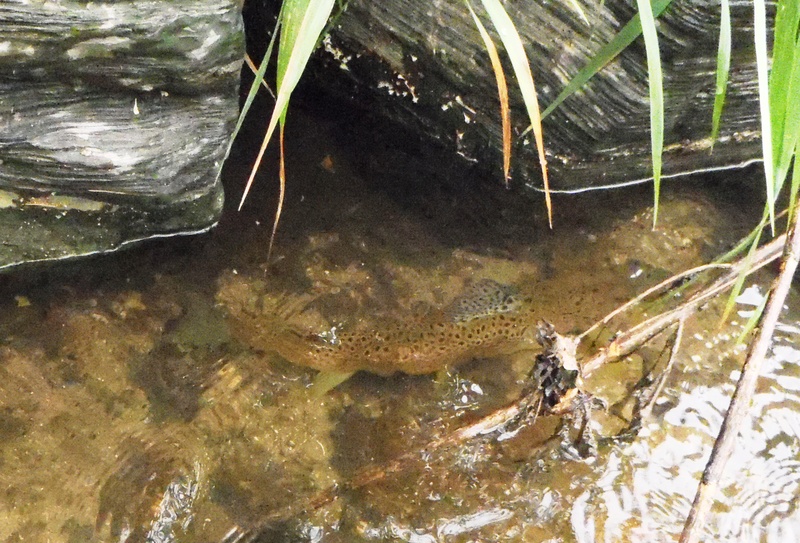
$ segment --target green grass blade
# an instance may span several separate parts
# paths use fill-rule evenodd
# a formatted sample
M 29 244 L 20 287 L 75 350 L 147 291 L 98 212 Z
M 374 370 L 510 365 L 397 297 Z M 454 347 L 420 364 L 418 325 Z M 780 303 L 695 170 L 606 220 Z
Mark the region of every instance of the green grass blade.
M 730 66 L 731 52 L 731 30 L 730 9 L 729 0 L 721 0 L 720 32 L 718 49 L 717 62 L 715 96 L 712 119 L 711 146 L 712 153 L 714 144 L 718 138 L 722 112 L 725 100 Z
M 775 230 L 775 188 L 771 122 L 769 96 L 769 81 L 768 74 L 769 66 L 767 50 L 767 37 L 765 0 L 754 0 L 754 34 L 758 83 L 759 102 L 762 138 L 762 151 L 764 166 L 769 221 L 773 234 Z
M 781 151 L 776 163 L 776 183 L 779 191 L 785 181 L 793 160 L 796 156 L 797 144 L 800 137 L 800 98 L 800 41 L 794 45 L 794 55 L 791 70 L 791 77 L 786 90 L 785 107 L 783 117 L 783 133 L 781 137 Z M 796 177 L 792 177 L 792 184 L 798 181 Z
M 664 113 L 663 80 L 660 58 L 658 40 L 654 15 L 648 0 L 637 0 L 646 52 L 648 72 L 650 103 L 651 147 L 654 187 L 654 202 L 653 227 L 655 228 L 658 214 L 664 133 Z
M 762 314 L 763 314 L 767 302 L 768 296 L 765 295 L 760 302 L 757 308 L 753 312 L 753 314 L 749 317 L 737 339 L 737 344 L 742 344 L 744 341 L 756 327 Z
M 491 20 L 505 48 L 512 65 L 534 132 L 542 172 L 549 223 L 552 229 L 552 214 L 546 158 L 545 156 L 540 112 L 537 95 L 529 62 L 520 37 L 513 23 L 499 0 L 482 0 L 483 7 Z
M 798 192 L 800 192 L 800 160 L 797 160 L 796 156 L 798 147 L 796 140 L 794 150 L 795 158 L 793 165 L 792 180 L 790 189 L 789 214 L 788 224 L 794 224 L 794 215 L 797 211 L 796 208 L 797 204 Z
M 774 39 L 772 51 L 773 55 L 769 78 L 769 102 L 770 106 L 773 155 L 776 161 L 773 167 L 775 173 L 776 195 L 783 180 L 778 171 L 782 169 L 788 173 L 788 164 L 781 168 L 781 158 L 783 153 L 785 125 L 789 94 L 789 88 L 792 77 L 792 68 L 794 64 L 795 46 L 800 11 L 796 0 L 781 0 L 778 4 L 775 18 Z M 792 104 L 794 110 L 797 104 Z
M 258 68 L 255 74 L 246 98 L 240 112 L 225 153 L 225 160 L 229 155 L 234 142 L 242 126 L 252 104 L 256 97 L 260 87 L 264 82 L 265 73 L 270 61 L 274 45 L 281 26 L 281 19 L 282 7 L 276 25 L 266 51 Z M 224 159 L 217 172 L 217 181 L 222 171 Z
M 761 220 L 754 229 L 733 248 L 720 257 L 715 260 L 714 263 L 722 263 L 729 262 L 738 257 L 758 239 L 765 226 L 767 225 L 768 217 L 765 208 L 764 214 Z
M 747 276 L 747 270 L 751 268 L 754 255 L 759 243 L 763 229 L 766 224 L 766 220 L 764 220 L 758 225 L 745 261 L 745 265 L 742 271 L 739 275 L 732 289 L 727 301 L 719 322 L 725 322 L 732 312 L 735 306 L 735 301 L 741 292 L 745 280 Z
M 800 23 L 800 4 L 795 0 L 781 0 L 776 13 L 772 64 L 770 74 L 770 101 L 772 128 L 776 195 L 780 192 L 789 170 L 794 155 L 800 127 L 800 112 L 797 107 L 800 102 L 800 42 L 797 37 L 798 27 Z
M 546 117 L 567 98 L 583 87 L 585 83 L 642 34 L 640 18 L 637 14 L 619 31 L 609 43 L 596 52 L 588 64 L 577 73 L 562 91 L 542 113 L 542 119 Z M 654 17 L 658 17 L 670 4 L 673 0 L 653 0 L 652 5 L 652 12 Z
M 283 25 L 278 56 L 278 76 L 276 102 L 256 161 L 259 164 L 278 123 L 284 117 L 291 93 L 296 86 L 309 59 L 315 48 L 321 34 L 325 28 L 336 0 L 286 0 L 282 9 Z M 247 183 L 239 207 L 243 204 L 250 190 L 257 168 L 254 166 Z
M 330 17 L 335 0 L 284 0 L 283 29 L 280 36 L 280 44 L 278 52 L 276 80 L 276 86 L 280 89 L 288 75 L 288 85 L 293 89 L 300 77 L 310 56 L 313 52 Z
M 276 25 L 264 56 L 256 72 L 247 96 L 241 110 L 234 135 L 238 133 L 244 119 L 248 113 L 251 106 L 261 85 L 264 84 L 264 77 L 271 58 L 276 39 L 279 34 L 281 27 L 281 20 L 282 8 L 277 20 Z

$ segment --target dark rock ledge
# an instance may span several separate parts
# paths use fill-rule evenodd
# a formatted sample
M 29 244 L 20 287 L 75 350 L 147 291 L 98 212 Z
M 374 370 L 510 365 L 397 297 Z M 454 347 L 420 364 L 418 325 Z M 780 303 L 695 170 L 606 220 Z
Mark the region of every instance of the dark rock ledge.
M 56 2 L 2 2 L 0 10 L 0 270 L 26 263 L 57 260 L 119 249 L 141 239 L 199 232 L 214 226 L 221 212 L 223 196 L 217 175 L 238 110 L 238 86 L 244 41 L 239 5 L 233 0 L 165 0 L 94 2 L 63 0 Z

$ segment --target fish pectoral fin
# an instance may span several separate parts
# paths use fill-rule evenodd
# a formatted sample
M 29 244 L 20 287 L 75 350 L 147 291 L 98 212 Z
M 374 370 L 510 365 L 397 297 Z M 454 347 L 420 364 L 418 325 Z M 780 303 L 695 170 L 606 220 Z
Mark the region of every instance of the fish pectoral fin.
M 314 377 L 310 390 L 313 397 L 322 397 L 342 383 L 348 380 L 355 372 L 343 372 L 321 371 Z

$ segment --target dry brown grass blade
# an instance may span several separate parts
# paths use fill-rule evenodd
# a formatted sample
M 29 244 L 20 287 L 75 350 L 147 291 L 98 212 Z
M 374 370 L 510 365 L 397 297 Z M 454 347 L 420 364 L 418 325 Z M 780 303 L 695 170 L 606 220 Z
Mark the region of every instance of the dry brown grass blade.
M 501 115 L 503 139 L 503 165 L 505 185 L 509 189 L 510 179 L 511 147 L 511 128 L 510 113 L 508 101 L 508 93 L 501 65 L 500 67 L 498 58 L 498 64 L 495 68 L 495 74 L 497 79 L 501 110 Z
M 267 258 L 267 262 L 271 261 L 271 256 L 284 202 L 286 182 L 284 152 L 285 154 L 284 139 L 284 124 L 280 122 L 279 129 L 280 162 L 279 171 L 279 200 L 277 205 L 276 214 L 273 223 L 268 250 Z M 258 68 L 253 62 L 249 55 L 245 54 L 245 62 L 254 74 L 258 73 Z M 260 154 L 252 170 L 250 180 L 247 185 L 248 190 L 252 180 L 260 164 L 262 154 Z M 265 80 L 262 80 L 262 84 L 275 100 L 275 95 Z
M 245 56 L 245 62 L 250 69 L 253 74 L 257 76 L 258 70 L 258 65 L 257 67 L 247 53 Z M 263 78 L 261 81 L 262 86 L 267 90 L 274 100 L 276 98 L 273 91 Z
M 271 256 L 278 227 L 282 211 L 285 198 L 286 181 L 285 164 L 284 129 L 284 123 L 280 123 L 279 130 L 279 147 L 280 151 L 279 166 L 279 199 L 277 204 L 275 217 L 273 223 L 267 255 L 267 262 L 271 262 Z
M 541 124 L 541 118 L 539 115 L 538 102 L 537 104 L 536 110 L 537 114 L 534 123 L 534 132 L 540 164 L 542 171 L 545 200 L 548 216 L 548 223 L 550 228 L 553 229 L 552 206 L 547 166 L 543 138 L 543 134 Z
M 481 0 L 484 8 L 491 20 L 504 46 L 513 67 L 515 75 L 534 133 L 542 174 L 549 225 L 552 229 L 552 206 L 543 136 L 542 119 L 530 64 L 521 39 L 514 24 L 500 0 Z
M 271 252 L 273 243 L 282 206 L 285 181 L 285 174 L 283 166 L 283 126 L 282 123 L 280 127 L 281 139 L 281 195 L 279 201 L 275 220 L 273 224 L 273 229 L 268 252 L 268 262 Z M 261 162 L 269 140 L 265 136 L 256 159 L 251 169 L 239 207 L 240 210 L 252 185 L 256 174 L 260 167 Z M 254 74 L 258 72 L 258 68 L 249 57 L 249 55 L 245 55 L 245 61 Z M 275 95 L 266 82 L 262 80 L 263 84 L 267 89 L 274 99 Z
M 491 37 L 486 30 L 469 2 L 467 2 L 467 6 L 480 33 L 491 61 L 497 85 L 501 112 L 503 147 L 503 162 L 504 180 L 506 188 L 509 188 L 510 178 L 511 144 L 511 131 L 510 114 L 507 82 L 500 58 L 496 47 Z

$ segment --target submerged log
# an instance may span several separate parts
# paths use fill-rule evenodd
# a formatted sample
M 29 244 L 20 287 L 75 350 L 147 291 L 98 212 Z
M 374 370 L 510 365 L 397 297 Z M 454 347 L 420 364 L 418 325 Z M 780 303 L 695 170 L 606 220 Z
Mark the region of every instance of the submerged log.
M 114 250 L 143 239 L 203 231 L 215 224 L 222 210 L 222 188 L 216 177 L 238 109 L 238 83 L 244 44 L 239 8 L 235 0 L 149 0 L 141 2 L 89 2 L 63 0 L 56 2 L 7 2 L 0 4 L 0 237 L 0 270 L 31 262 L 55 260 Z
M 501 179 L 501 125 L 495 80 L 485 47 L 464 2 L 387 1 L 351 0 L 331 31 L 318 66 L 326 88 L 337 87 L 340 96 L 355 96 L 370 108 L 446 146 L 465 159 L 492 168 Z M 720 139 L 710 154 L 711 119 L 714 97 L 717 42 L 719 33 L 719 4 L 705 0 L 674 2 L 658 20 L 666 99 L 664 176 L 747 165 L 760 157 L 759 122 L 752 31 L 752 9 L 747 3 L 732 4 L 733 44 L 732 68 Z M 639 39 L 602 70 L 583 89 L 560 105 L 543 123 L 552 187 L 565 190 L 641 181 L 651 176 L 648 86 L 644 46 Z M 503 3 L 526 45 L 542 110 L 551 103 L 571 79 L 636 14 L 635 1 L 577 2 L 587 19 L 569 2 L 524 1 Z M 513 77 L 509 75 L 513 130 L 516 134 L 512 162 L 514 182 L 541 189 L 541 176 L 533 138 L 522 133 L 528 126 L 525 109 Z M 478 11 L 499 47 L 500 41 L 483 12 Z M 504 60 L 507 74 L 512 74 L 510 63 Z

